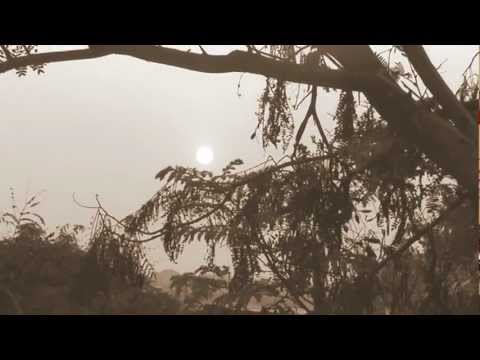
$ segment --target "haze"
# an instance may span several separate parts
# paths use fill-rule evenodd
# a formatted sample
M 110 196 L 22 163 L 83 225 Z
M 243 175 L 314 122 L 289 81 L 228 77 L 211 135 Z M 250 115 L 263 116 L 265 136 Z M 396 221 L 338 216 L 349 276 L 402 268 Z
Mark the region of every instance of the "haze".
M 249 139 L 256 125 L 257 98 L 264 85 L 264 77 L 248 75 L 242 77 L 239 97 L 237 87 L 241 74 L 204 74 L 145 62 L 132 58 L 112 56 L 105 58 L 47 65 L 45 74 L 38 76 L 32 73 L 20 79 L 12 72 L 1 75 L 0 88 L 2 108 L 0 153 L 2 157 L 0 185 L 0 211 L 6 210 L 10 207 L 9 188 L 13 186 L 20 206 L 26 197 L 41 190 L 46 190 L 38 210 L 44 217 L 50 227 L 67 223 L 88 225 L 93 213 L 76 205 L 72 200 L 73 192 L 83 203 L 94 204 L 94 195 L 98 193 L 104 205 L 116 216 L 122 217 L 136 209 L 158 189 L 158 183 L 153 176 L 166 165 L 200 166 L 195 159 L 196 150 L 202 145 L 209 145 L 215 150 L 214 159 L 208 168 L 217 172 L 231 160 L 241 157 L 248 166 L 264 160 L 266 156 L 259 141 Z M 440 70 L 451 87 L 455 88 L 461 83 L 461 74 L 477 50 L 478 46 L 425 46 L 436 66 L 445 61 Z M 177 265 L 170 264 L 159 242 L 148 245 L 151 260 L 158 270 L 169 268 L 179 271 L 189 271 L 198 266 L 205 253 L 200 245 L 189 247 Z M 328 122 L 327 113 L 334 111 L 334 96 L 322 93 L 320 100 L 322 120 Z M 213 53 L 226 53 L 236 46 L 205 46 L 206 50 Z M 301 108 L 296 120 L 300 119 L 303 113 Z M 224 253 L 219 257 L 228 263 Z M 48 50 L 58 48 L 52 45 Z

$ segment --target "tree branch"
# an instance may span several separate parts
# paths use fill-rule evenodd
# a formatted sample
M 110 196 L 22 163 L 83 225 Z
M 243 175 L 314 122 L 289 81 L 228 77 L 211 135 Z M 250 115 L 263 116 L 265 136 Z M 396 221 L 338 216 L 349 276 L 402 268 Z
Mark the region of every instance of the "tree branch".
M 473 139 L 475 132 L 475 120 L 457 99 L 454 94 L 445 82 L 431 62 L 422 45 L 402 45 L 403 49 L 407 55 L 409 60 L 422 80 L 436 99 L 463 134 Z
M 195 71 L 209 73 L 219 73 L 244 72 L 277 78 L 287 81 L 341 89 L 346 88 L 352 88 L 361 92 L 365 85 L 372 81 L 371 74 L 351 73 L 345 71 L 326 69 L 312 69 L 304 65 L 289 63 L 267 58 L 263 56 L 243 51 L 234 51 L 226 55 L 215 55 L 197 54 L 165 47 L 145 45 L 113 45 L 111 46 L 91 46 L 87 49 L 44 53 L 25 56 L 0 64 L 0 73 L 4 73 L 19 67 L 51 63 L 96 58 L 114 54 L 131 56 L 146 61 L 173 66 Z
M 81 49 L 79 50 L 73 50 L 53 52 L 34 54 L 10 59 L 10 61 L 0 63 L 0 74 L 20 67 L 38 65 L 49 63 L 71 61 L 98 58 L 109 54 L 110 53 L 100 52 L 90 49 Z
M 432 160 L 454 177 L 460 184 L 474 193 L 478 185 L 477 175 L 474 170 L 476 158 L 474 143 L 470 137 L 435 114 L 425 110 L 420 106 L 391 79 L 384 76 L 384 68 L 368 45 L 332 45 L 327 50 L 350 72 L 369 72 L 379 80 L 375 84 L 366 87 L 364 94 L 375 109 L 389 124 L 396 132 L 409 142 L 417 146 Z
M 279 79 L 290 82 L 357 91 L 363 91 L 370 102 L 380 114 L 405 138 L 418 145 L 425 154 L 452 175 L 465 187 L 474 190 L 477 185 L 476 175 L 473 170 L 475 162 L 474 145 L 469 137 L 434 114 L 422 110 L 393 80 L 382 77 L 381 72 L 383 68 L 368 45 L 337 45 L 327 46 L 325 50 L 334 56 L 346 70 L 335 70 L 298 64 L 276 60 L 260 55 L 243 51 L 234 51 L 226 55 L 209 55 L 197 54 L 159 46 L 147 45 L 101 45 L 82 50 L 75 50 L 28 55 L 0 63 L 0 74 L 21 67 L 57 62 L 97 58 L 112 54 L 125 55 L 151 62 L 207 73 L 225 73 L 236 72 L 256 74 Z M 456 110 L 458 105 L 449 98 Z
M 377 274 L 381 270 L 392 260 L 397 258 L 412 245 L 419 240 L 428 233 L 436 226 L 444 220 L 455 210 L 464 203 L 468 196 L 462 196 L 453 203 L 445 210 L 433 221 L 422 229 L 409 239 L 402 245 L 390 256 L 385 259 L 378 264 L 375 269 L 372 273 L 372 276 Z

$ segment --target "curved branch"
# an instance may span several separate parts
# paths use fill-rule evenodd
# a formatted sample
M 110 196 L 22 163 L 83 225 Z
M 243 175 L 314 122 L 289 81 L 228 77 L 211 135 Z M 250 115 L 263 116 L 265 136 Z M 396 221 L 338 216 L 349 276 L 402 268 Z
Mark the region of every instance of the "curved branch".
M 327 46 L 324 50 L 333 55 L 345 68 L 341 70 L 335 70 L 285 62 L 272 59 L 256 54 L 238 50 L 225 55 L 205 55 L 152 45 L 137 46 L 131 45 L 122 45 L 104 46 L 100 45 L 81 50 L 75 50 L 27 55 L 0 64 L 0 74 L 19 67 L 66 61 L 97 58 L 112 54 L 125 55 L 151 62 L 207 73 L 225 73 L 236 72 L 256 74 L 279 79 L 290 82 L 357 91 L 363 91 L 373 106 L 402 136 L 418 145 L 425 154 L 452 175 L 464 186 L 472 190 L 478 186 L 473 167 L 475 161 L 474 148 L 471 136 L 463 134 L 460 130 L 445 122 L 435 114 L 423 111 L 415 103 L 394 81 L 382 77 L 381 72 L 383 68 L 368 45 L 355 45 Z M 458 106 L 451 97 L 447 96 L 456 110 Z
M 361 92 L 365 85 L 372 81 L 370 74 L 352 73 L 345 71 L 326 69 L 312 69 L 308 66 L 280 61 L 256 54 L 238 50 L 225 55 L 216 55 L 198 54 L 165 47 L 149 45 L 110 45 L 108 46 L 92 46 L 87 49 L 44 53 L 24 56 L 0 64 L 0 73 L 4 73 L 19 67 L 58 62 L 97 58 L 113 54 L 130 56 L 139 59 L 160 64 L 168 65 L 205 73 L 219 73 L 244 72 L 277 78 L 287 81 L 341 89 L 346 88 L 352 88 Z
M 476 58 L 480 56 L 480 51 L 476 52 L 474 56 L 472 58 L 469 64 L 465 70 L 462 75 L 465 76 L 466 76 L 466 75 L 470 68 L 471 69 L 474 63 Z M 480 77 L 480 74 L 479 75 Z

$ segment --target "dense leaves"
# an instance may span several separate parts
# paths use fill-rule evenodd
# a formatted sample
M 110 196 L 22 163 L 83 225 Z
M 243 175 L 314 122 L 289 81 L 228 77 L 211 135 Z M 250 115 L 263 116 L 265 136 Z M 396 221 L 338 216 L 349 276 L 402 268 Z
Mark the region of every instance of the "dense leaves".
M 280 145 L 285 155 L 278 161 L 271 159 L 253 168 L 243 171 L 241 159 L 233 160 L 218 174 L 180 166 L 168 166 L 156 175 L 161 187 L 140 209 L 119 221 L 99 205 L 96 222 L 83 269 L 99 275 L 95 282 L 83 281 L 90 294 L 106 294 L 96 307 L 102 309 L 110 305 L 115 288 L 141 289 L 152 271 L 143 253 L 142 243 L 159 238 L 172 261 L 176 261 L 186 246 L 195 241 L 205 242 L 208 250 L 207 263 L 198 273 L 187 273 L 173 279 L 172 286 L 183 299 L 183 311 L 246 311 L 252 298 L 269 295 L 278 300 L 267 312 L 365 313 L 469 313 L 477 311 L 478 290 L 472 266 L 475 262 L 472 244 L 477 231 L 471 201 L 466 201 L 459 207 L 452 206 L 467 197 L 465 190 L 423 152 L 421 144 L 410 141 L 401 130 L 402 124 L 394 126 L 380 115 L 382 106 L 370 102 L 349 88 L 339 93 L 334 130 L 327 133 L 315 109 L 320 89 L 308 84 L 305 98 L 311 98 L 304 120 L 297 129 L 295 145 L 291 144 L 296 125 L 291 109 L 298 109 L 303 100 L 292 102 L 289 93 L 291 85 L 282 79 L 267 77 L 265 88 L 258 100 L 257 118 L 258 123 L 252 138 L 261 133 L 263 150 Z M 407 54 L 401 46 L 393 46 L 369 60 L 370 48 L 285 45 L 258 47 L 248 45 L 249 52 L 281 62 L 303 64 L 303 68 L 318 70 L 327 69 L 372 72 L 372 78 L 380 79 L 399 94 L 389 94 L 404 104 L 413 104 L 410 116 L 420 113 L 436 114 L 442 123 L 455 128 L 455 121 L 446 114 L 439 99 L 434 98 L 408 60 Z M 473 114 L 478 106 L 478 78 L 466 71 L 463 83 L 456 93 L 458 103 Z M 15 214 L 5 214 L 4 219 L 22 230 L 14 237 L 41 237 L 34 220 L 23 224 Z M 215 266 L 215 249 L 225 245 L 231 252 L 232 274 Z M 312 118 L 320 135 L 308 143 L 303 136 L 307 123 Z M 13 48 L 3 47 L 3 60 L 17 56 Z M 355 48 L 358 58 L 344 52 Z M 8 282 L 9 294 L 18 293 Z M 397 104 L 381 96 L 377 96 L 393 106 Z M 130 294 L 116 298 L 130 299 Z M 92 295 L 83 297 L 87 303 Z
M 335 132 L 328 140 L 320 127 L 322 137 L 311 144 L 302 141 L 293 155 L 284 157 L 280 162 L 269 161 L 245 172 L 236 168 L 242 164 L 238 159 L 231 163 L 218 175 L 182 167 L 168 167 L 159 172 L 157 179 L 161 181 L 161 190 L 138 211 L 125 219 L 127 233 L 144 236 L 144 242 L 160 238 L 173 261 L 182 253 L 184 246 L 195 240 L 204 241 L 210 250 L 209 263 L 214 264 L 215 246 L 227 246 L 231 251 L 234 274 L 228 290 L 232 295 L 265 276 L 278 284 L 279 293 L 286 292 L 295 305 L 295 309 L 325 313 L 372 313 L 455 312 L 470 311 L 475 296 L 467 280 L 471 273 L 451 246 L 443 246 L 444 256 L 450 257 L 451 266 L 446 273 L 431 264 L 432 247 L 427 238 L 439 238 L 465 249 L 473 242 L 474 216 L 464 218 L 468 231 L 460 234 L 445 227 L 432 228 L 431 232 L 405 251 L 402 247 L 417 232 L 449 209 L 449 204 L 463 194 L 463 190 L 413 144 L 397 135 L 366 100 L 357 99 L 353 91 L 344 91 L 339 96 Z M 285 152 L 289 149 L 293 121 L 288 110 L 291 106 L 287 94 L 287 84 L 279 80 L 267 79 L 267 85 L 259 100 L 260 107 L 258 131 L 262 132 L 263 146 L 282 144 Z M 406 71 L 401 61 L 393 61 L 393 55 L 404 56 L 400 48 L 392 48 L 387 59 L 379 55 L 379 61 L 395 82 L 404 79 L 404 86 L 417 86 L 420 98 L 428 93 L 421 91 L 417 75 Z M 452 287 L 451 272 L 463 273 L 465 286 L 462 301 L 453 300 L 458 295 L 443 293 L 443 301 L 438 296 L 438 278 L 442 278 L 444 289 Z M 298 53 L 297 61 L 292 48 L 271 48 L 271 55 L 299 62 L 309 58 L 304 49 Z M 334 66 L 323 55 L 316 66 Z M 404 253 L 391 261 L 400 247 Z M 421 293 L 430 288 L 426 299 Z M 155 224 L 159 225 L 156 231 L 150 228 Z
M 176 313 L 179 308 L 178 302 L 167 294 L 149 287 L 145 282 L 138 281 L 143 275 L 137 269 L 135 253 L 110 237 L 104 234 L 105 238 L 96 235 L 93 241 L 83 247 L 79 238 L 84 229 L 78 225 L 65 225 L 48 234 L 40 216 L 34 212 L 37 202 L 31 198 L 21 212 L 13 202 L 12 210 L 1 217 L 2 222 L 10 226 L 10 231 L 0 242 L 0 314 L 121 314 Z

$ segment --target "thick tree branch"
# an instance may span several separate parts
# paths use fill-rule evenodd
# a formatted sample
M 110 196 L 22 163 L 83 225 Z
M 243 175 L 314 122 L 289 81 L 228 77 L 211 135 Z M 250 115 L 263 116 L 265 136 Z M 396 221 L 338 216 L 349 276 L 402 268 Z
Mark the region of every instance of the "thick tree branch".
M 399 88 L 387 83 L 377 88 L 366 92 L 366 96 L 378 112 L 386 119 L 393 129 L 401 135 L 404 139 L 420 149 L 433 161 L 456 179 L 459 183 L 474 194 L 477 184 L 475 169 L 475 143 L 450 124 L 436 114 L 425 110 Z
M 365 85 L 372 81 L 372 77 L 368 74 L 357 74 L 344 71 L 327 69 L 312 69 L 304 65 L 289 63 L 267 58 L 263 56 L 242 51 L 234 51 L 226 55 L 215 55 L 197 54 L 165 47 L 145 45 L 115 45 L 110 46 L 90 46 L 89 49 L 64 51 L 30 55 L 17 58 L 10 62 L 0 63 L 0 74 L 19 67 L 43 64 L 47 63 L 96 58 L 113 54 L 130 56 L 150 62 L 178 67 L 199 72 L 212 73 L 220 73 L 243 72 L 277 78 L 287 81 L 341 89 L 346 88 L 361 91 Z
M 462 132 L 462 133 L 472 139 L 475 133 L 475 120 L 459 101 L 440 75 L 435 67 L 431 62 L 422 45 L 402 45 L 403 49 L 407 55 L 409 60 L 425 84 L 438 102 L 443 108 L 447 114 Z
M 477 185 L 475 169 L 475 154 L 473 141 L 452 126 L 434 114 L 421 109 L 393 80 L 382 77 L 382 66 L 368 45 L 338 45 L 326 46 L 324 50 L 334 56 L 343 66 L 343 70 L 334 70 L 323 68 L 316 68 L 273 59 L 260 55 L 243 51 L 234 51 L 226 55 L 211 55 L 197 54 L 159 46 L 114 45 L 110 46 L 96 45 L 87 49 L 27 55 L 0 64 L 0 74 L 19 67 L 56 62 L 96 58 L 113 54 L 130 56 L 147 61 L 207 73 L 225 73 L 236 72 L 256 74 L 281 79 L 285 81 L 327 87 L 359 91 L 363 91 L 370 102 L 385 120 L 406 139 L 419 147 L 425 154 L 457 179 L 460 184 L 474 191 Z
M 53 52 L 34 54 L 11 59 L 12 60 L 0 63 L 0 74 L 13 70 L 17 68 L 27 66 L 40 65 L 48 63 L 80 60 L 96 58 L 108 55 L 108 53 L 98 52 L 91 49 L 81 49 L 79 50 L 73 50 Z
M 152 62 L 208 73 L 224 73 L 237 72 L 254 74 L 281 79 L 290 82 L 301 83 L 334 88 L 353 88 L 360 91 L 373 79 L 368 74 L 344 72 L 344 71 L 318 68 L 314 69 L 307 66 L 272 59 L 264 56 L 243 51 L 234 51 L 226 55 L 209 55 L 190 53 L 170 48 L 154 46 L 121 46 L 110 48 L 113 53 L 126 55 Z
M 369 71 L 380 80 L 365 89 L 364 94 L 372 105 L 394 130 L 406 140 L 418 147 L 432 160 L 454 177 L 461 185 L 470 190 L 473 195 L 476 191 L 477 183 L 475 171 L 475 149 L 474 142 L 457 128 L 445 121 L 437 115 L 426 110 L 420 106 L 391 79 L 382 76 L 383 67 L 368 45 L 341 45 L 329 47 L 328 51 L 350 72 Z

